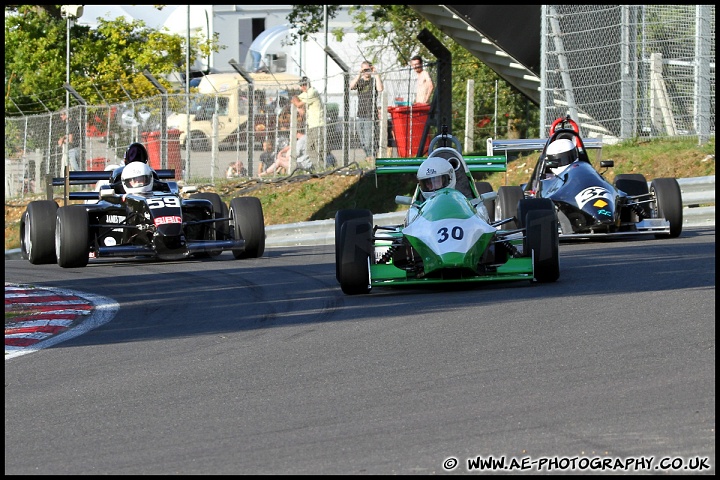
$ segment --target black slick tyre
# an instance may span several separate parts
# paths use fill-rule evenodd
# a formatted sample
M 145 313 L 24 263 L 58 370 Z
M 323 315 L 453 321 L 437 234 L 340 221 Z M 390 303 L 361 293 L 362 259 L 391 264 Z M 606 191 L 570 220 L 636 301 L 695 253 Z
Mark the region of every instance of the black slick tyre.
M 243 239 L 245 244 L 243 249 L 232 249 L 233 254 L 236 259 L 251 258 L 259 258 L 264 254 L 266 236 L 264 222 L 264 217 L 261 203 L 259 199 L 255 197 L 238 197 L 231 200 L 229 211 L 230 219 L 230 225 L 235 239 Z
M 56 218 L 55 235 L 55 249 L 58 266 L 65 268 L 79 268 L 87 266 L 89 257 L 89 223 L 88 214 L 85 208 L 80 205 L 69 205 L 58 209 Z
M 348 295 L 367 294 L 371 291 L 370 278 L 370 263 L 373 255 L 371 244 L 372 223 L 363 218 L 355 218 L 344 222 L 340 228 L 339 247 L 339 255 L 341 266 L 339 270 L 339 281 L 342 291 Z
M 21 255 L 31 263 L 36 265 L 56 263 L 55 247 L 55 235 L 56 213 L 59 205 L 53 200 L 40 200 L 29 203 L 22 217 L 20 227 Z
M 652 181 L 650 187 L 650 191 L 654 199 L 655 211 L 656 217 L 661 218 L 665 218 L 670 224 L 670 238 L 675 238 L 681 235 L 683 224 L 683 211 L 681 190 L 676 179 L 672 178 L 657 178 Z M 656 237 L 662 237 L 667 235 L 656 235 Z

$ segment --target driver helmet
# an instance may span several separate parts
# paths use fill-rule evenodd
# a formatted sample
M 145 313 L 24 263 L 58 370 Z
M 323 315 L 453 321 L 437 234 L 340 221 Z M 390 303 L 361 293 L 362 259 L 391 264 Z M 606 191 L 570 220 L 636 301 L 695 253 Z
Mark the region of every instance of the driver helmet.
M 452 165 L 446 159 L 439 157 L 429 157 L 420 165 L 417 175 L 419 187 L 425 199 L 431 198 L 437 190 L 444 188 L 454 188 L 456 184 L 456 180 L 455 171 Z
M 124 155 L 124 160 L 125 166 L 133 162 L 137 162 L 148 163 L 149 156 L 147 151 L 145 147 L 140 143 L 135 142 L 130 145 L 127 149 Z
M 555 175 L 559 175 L 563 171 L 572 163 L 579 158 L 579 153 L 574 143 L 568 139 L 557 139 L 549 145 L 546 151 L 546 161 L 556 161 L 558 166 L 550 169 Z
M 133 194 L 148 192 L 152 191 L 153 185 L 153 171 L 147 164 L 137 161 L 135 161 L 124 167 L 121 176 L 122 183 L 126 193 Z

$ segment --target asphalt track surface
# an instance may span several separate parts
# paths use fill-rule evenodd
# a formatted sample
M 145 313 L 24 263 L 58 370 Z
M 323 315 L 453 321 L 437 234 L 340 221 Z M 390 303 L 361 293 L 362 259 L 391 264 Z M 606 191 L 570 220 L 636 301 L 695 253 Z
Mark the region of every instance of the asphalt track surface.
M 687 228 L 679 239 L 639 239 L 617 242 L 576 242 L 561 245 L 561 280 L 551 284 L 512 283 L 441 289 L 376 289 L 368 296 L 344 296 L 336 283 L 332 246 L 269 248 L 261 259 L 235 260 L 227 252 L 214 259 L 181 262 L 101 261 L 80 270 L 31 265 L 25 260 L 5 260 L 5 283 L 97 302 L 104 321 L 60 342 L 5 360 L 5 474 L 406 474 L 491 473 L 470 466 L 476 458 L 506 460 L 505 473 L 715 474 L 715 229 Z

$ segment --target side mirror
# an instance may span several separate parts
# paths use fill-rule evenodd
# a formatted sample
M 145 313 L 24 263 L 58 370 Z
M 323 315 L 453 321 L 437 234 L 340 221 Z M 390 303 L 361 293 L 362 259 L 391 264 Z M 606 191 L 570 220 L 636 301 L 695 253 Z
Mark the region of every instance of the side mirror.
M 99 197 L 101 198 L 111 196 L 115 194 L 115 191 L 113 187 L 109 185 L 102 185 L 100 188 L 99 193 Z
M 497 192 L 493 191 L 491 192 L 487 192 L 483 194 L 482 193 L 479 197 L 481 201 L 495 200 L 497 196 Z
M 395 200 L 396 204 L 401 205 L 411 205 L 412 203 L 412 198 L 408 196 L 401 196 L 399 195 L 395 197 Z
M 609 168 L 614 167 L 614 161 L 612 160 L 605 160 L 600 162 L 600 167 L 605 168 Z

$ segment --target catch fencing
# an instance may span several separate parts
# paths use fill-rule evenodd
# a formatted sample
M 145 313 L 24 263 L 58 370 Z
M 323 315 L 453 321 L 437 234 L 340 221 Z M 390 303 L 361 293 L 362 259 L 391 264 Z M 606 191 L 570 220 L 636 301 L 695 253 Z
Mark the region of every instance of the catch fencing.
M 294 143 L 296 130 L 303 129 L 307 132 L 306 115 L 289 101 L 291 97 L 301 92 L 296 84 L 279 84 L 270 89 L 255 89 L 251 104 L 249 87 L 244 83 L 232 97 L 225 91 L 201 96 L 197 93 L 166 93 L 140 99 L 97 105 L 85 102 L 69 107 L 70 121 L 66 124 L 59 111 L 5 118 L 5 199 L 45 192 L 47 178 L 62 176 L 66 165 L 71 170 L 102 170 L 122 164 L 124 152 L 132 142 L 140 142 L 148 147 L 151 167 L 176 169 L 178 179 L 190 183 L 215 183 L 216 179 L 225 178 L 230 164 L 242 164 L 244 176 L 256 178 L 264 141 L 270 142 L 274 154 L 286 143 Z M 357 92 L 322 93 L 325 123 L 322 133 L 320 170 L 369 161 L 376 157 L 399 156 L 398 149 L 387 140 L 396 134 L 390 111 L 395 107 L 414 103 L 416 74 L 408 67 L 383 70 L 384 91 L 377 96 L 378 116 L 372 123 L 372 144 L 364 150 L 357 127 Z M 67 134 L 78 139 L 76 161 L 66 145 L 58 141 Z M 346 72 L 347 84 L 357 72 Z M 310 78 L 311 84 L 321 80 Z
M 543 6 L 541 53 L 543 77 L 541 81 L 541 114 L 546 130 L 556 118 L 569 114 L 581 124 L 583 136 L 603 137 L 604 141 L 645 137 L 697 135 L 701 144 L 715 134 L 715 5 L 595 5 L 565 4 Z

